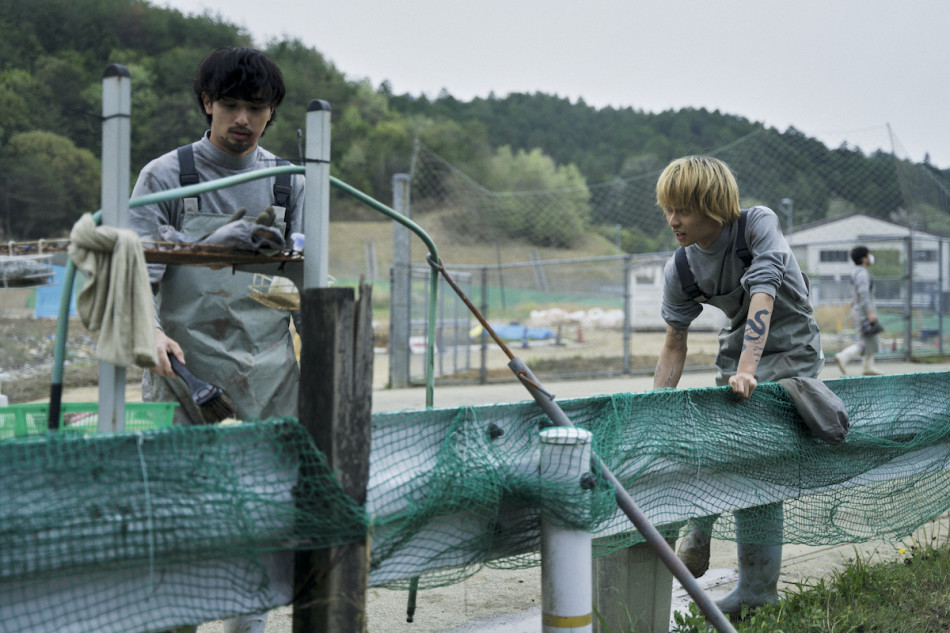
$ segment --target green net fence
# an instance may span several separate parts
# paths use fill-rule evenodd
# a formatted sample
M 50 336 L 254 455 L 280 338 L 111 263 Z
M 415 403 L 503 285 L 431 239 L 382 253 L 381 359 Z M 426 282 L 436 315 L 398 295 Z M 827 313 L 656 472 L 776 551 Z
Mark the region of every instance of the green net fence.
M 636 146 L 621 176 L 606 182 L 577 182 L 576 186 L 544 189 L 527 171 L 515 192 L 486 187 L 489 177 L 462 164 L 453 164 L 421 143 L 414 152 L 411 188 L 413 220 L 438 237 L 442 259 L 453 274 L 469 274 L 474 279 L 471 295 L 494 322 L 548 328 L 583 362 L 568 370 L 562 365 L 535 366 L 537 376 L 552 377 L 564 371 L 599 375 L 653 369 L 653 363 L 640 366 L 637 345 L 624 337 L 627 332 L 665 331 L 660 312 L 663 267 L 676 245 L 655 200 L 655 183 L 666 162 Z M 743 207 L 762 204 L 774 210 L 800 264 L 811 280 L 811 296 L 827 357 L 855 341 L 855 325 L 850 318 L 850 249 L 862 242 L 877 254 L 873 274 L 878 314 L 885 328 L 880 354 L 909 358 L 941 354 L 950 341 L 946 315 L 950 299 L 950 184 L 943 173 L 929 165 L 910 162 L 894 136 L 884 126 L 848 140 L 867 146 L 893 147 L 893 152 L 866 155 L 848 143 L 834 149 L 793 130 L 782 134 L 763 129 L 716 147 L 695 147 L 690 151 L 716 155 L 735 170 Z M 471 366 L 480 362 L 483 375 L 495 368 L 490 355 L 454 364 L 457 346 L 447 337 L 438 351 L 448 380 L 483 379 Z M 424 294 L 412 296 L 412 322 L 424 323 Z M 555 356 L 548 341 L 531 341 L 534 359 Z M 439 332 L 450 331 L 452 319 L 441 320 Z M 593 311 L 619 316 L 608 320 L 597 318 Z M 706 359 L 690 357 L 687 363 L 704 366 Z M 693 324 L 718 330 L 722 322 Z M 414 368 L 412 379 L 419 381 L 421 372 Z
M 613 493 L 595 471 L 583 473 L 572 482 L 542 478 L 538 432 L 551 424 L 535 402 L 374 414 L 369 487 L 365 508 L 350 501 L 303 427 L 292 419 L 229 426 L 176 428 L 109 436 L 41 436 L 0 442 L 0 622 L 4 631 L 53 630 L 144 631 L 285 605 L 292 599 L 292 552 L 370 540 L 370 585 L 402 588 L 415 576 L 423 588 L 458 582 L 485 566 L 514 568 L 539 564 L 540 519 L 594 532 L 596 555 L 637 543 L 641 538 L 616 507 Z M 950 508 L 950 372 L 829 380 L 849 410 L 852 426 L 846 442 L 835 446 L 817 439 L 804 425 L 785 390 L 776 383 L 761 384 L 751 400 L 738 404 L 727 387 L 613 394 L 563 401 L 561 407 L 574 424 L 592 431 L 594 449 L 660 531 L 672 539 L 692 517 L 716 517 L 714 537 L 735 539 L 734 512 L 744 509 L 763 530 L 744 535 L 749 540 L 774 538 L 776 503 L 782 502 L 784 543 L 824 545 L 903 537 Z
M 283 551 L 323 548 L 353 541 L 366 531 L 366 515 L 342 491 L 306 431 L 293 419 L 230 426 L 174 427 L 148 432 L 83 437 L 68 433 L 0 442 L 0 631 L 150 631 L 217 618 L 227 614 L 258 612 L 291 600 L 287 570 L 293 562 Z

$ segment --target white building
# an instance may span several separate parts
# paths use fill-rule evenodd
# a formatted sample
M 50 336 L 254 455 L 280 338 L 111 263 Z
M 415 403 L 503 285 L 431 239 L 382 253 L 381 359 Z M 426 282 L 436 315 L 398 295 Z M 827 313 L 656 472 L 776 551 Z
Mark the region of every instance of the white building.
M 950 307 L 950 239 L 919 230 L 911 231 L 907 226 L 861 213 L 854 213 L 803 225 L 788 233 L 786 237 L 799 263 L 811 280 L 811 297 L 813 305 L 851 302 L 850 274 L 854 267 L 849 251 L 856 245 L 866 245 L 880 261 L 900 262 L 900 275 L 895 277 L 875 276 L 875 294 L 879 304 L 903 305 L 906 301 L 906 267 L 908 250 L 913 249 L 914 306 L 936 308 L 939 288 L 943 288 L 943 304 Z M 638 330 L 663 329 L 665 325 L 659 315 L 663 281 L 662 268 L 668 256 L 639 259 L 631 279 L 631 325 Z M 705 306 L 703 314 L 695 323 L 695 328 L 717 330 L 726 325 L 725 314 L 710 306 Z
M 895 261 L 901 263 L 901 277 L 906 275 L 907 253 L 913 250 L 913 271 L 915 303 L 930 302 L 937 289 L 950 290 L 950 275 L 947 270 L 950 263 L 950 240 L 925 231 L 911 230 L 908 226 L 860 213 L 855 213 L 807 224 L 795 229 L 786 236 L 802 268 L 817 284 L 818 296 L 813 296 L 814 302 L 842 300 L 850 296 L 850 288 L 839 297 L 834 282 L 842 283 L 840 290 L 844 290 L 854 265 L 850 257 L 850 250 L 857 245 L 865 245 L 876 254 L 878 261 Z M 878 288 L 878 298 L 897 300 L 898 289 L 906 286 L 906 280 L 893 278 L 881 281 L 892 290 Z M 896 250 L 896 256 L 886 252 Z

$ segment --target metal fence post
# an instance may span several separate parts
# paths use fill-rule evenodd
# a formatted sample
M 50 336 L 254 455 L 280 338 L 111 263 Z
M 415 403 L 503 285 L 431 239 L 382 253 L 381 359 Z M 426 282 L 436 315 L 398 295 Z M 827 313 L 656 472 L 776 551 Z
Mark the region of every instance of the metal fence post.
M 911 226 L 906 240 L 907 246 L 906 245 L 907 260 L 906 291 L 907 295 L 905 305 L 904 333 L 905 343 L 904 359 L 909 362 L 912 358 L 913 330 L 913 301 L 914 289 L 913 272 L 914 266 L 913 262 L 914 258 L 913 227 Z
M 102 166 L 101 187 L 102 225 L 125 229 L 128 225 L 128 209 L 130 173 L 131 82 L 129 69 L 119 64 L 110 64 L 104 72 L 102 84 Z M 99 432 L 119 432 L 124 429 L 126 368 L 99 361 L 98 428 Z
M 937 277 L 938 275 L 935 306 L 937 313 L 937 339 L 938 353 L 943 355 L 944 351 L 943 338 L 944 333 L 943 322 L 943 304 L 944 294 L 943 290 L 944 284 L 944 251 L 945 239 L 939 239 L 937 253 Z
M 541 529 L 542 633 L 588 633 L 592 631 L 592 538 L 589 532 L 562 526 L 542 517 Z M 544 485 L 562 484 L 561 494 L 571 496 L 576 503 L 591 493 L 582 488 L 582 476 L 589 471 L 591 455 L 591 433 L 583 429 L 571 427 L 554 427 L 543 430 L 540 435 L 540 477 Z M 551 498 L 552 504 L 546 511 L 551 512 L 564 505 Z
M 487 384 L 487 359 L 488 343 L 489 337 L 487 332 L 483 329 L 479 337 L 480 345 L 480 361 L 479 380 L 480 384 Z M 481 313 L 487 320 L 489 311 L 488 267 L 484 265 L 481 269 Z
M 623 374 L 627 375 L 631 373 L 631 363 L 630 348 L 632 324 L 631 325 L 632 301 L 631 283 L 632 281 L 632 256 L 628 254 L 623 258 L 623 304 L 624 308 L 623 335 Z
M 409 346 L 410 326 L 411 264 L 410 252 L 411 246 L 411 237 L 409 229 L 398 222 L 394 222 L 393 237 L 393 264 L 391 272 L 389 352 L 390 388 L 405 388 L 409 386 L 410 372 L 410 351 Z M 393 209 L 407 218 L 411 218 L 410 205 L 410 174 L 395 174 L 392 179 L 393 197 Z
M 305 173 L 306 180 L 305 199 L 305 206 L 308 223 L 305 227 L 308 248 L 304 261 L 304 288 L 326 288 L 329 283 L 329 258 L 328 254 L 329 234 L 329 169 L 331 138 L 330 128 L 331 108 L 328 102 L 315 98 L 307 106 L 306 122 Z

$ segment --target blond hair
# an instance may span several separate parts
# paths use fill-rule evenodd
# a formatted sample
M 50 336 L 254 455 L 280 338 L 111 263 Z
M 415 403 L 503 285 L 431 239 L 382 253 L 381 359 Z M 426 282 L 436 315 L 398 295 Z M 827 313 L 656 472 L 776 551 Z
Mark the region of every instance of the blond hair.
M 662 209 L 682 209 L 693 212 L 697 211 L 712 219 L 721 225 L 734 223 L 739 217 L 740 213 L 738 187 L 734 176 L 728 165 L 718 159 L 707 156 L 687 156 L 672 161 L 664 170 L 659 177 L 656 188 L 656 198 L 658 206 Z

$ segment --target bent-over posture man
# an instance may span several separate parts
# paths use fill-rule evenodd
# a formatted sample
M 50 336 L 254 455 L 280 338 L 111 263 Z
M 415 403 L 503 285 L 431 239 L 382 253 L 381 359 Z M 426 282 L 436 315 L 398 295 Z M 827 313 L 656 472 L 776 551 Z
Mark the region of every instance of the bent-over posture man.
M 816 377 L 823 366 L 819 332 L 810 304 L 806 281 L 784 237 L 773 210 L 759 206 L 740 211 L 737 182 L 727 164 L 708 156 L 690 156 L 671 161 L 657 182 L 657 201 L 682 251 L 666 263 L 661 314 L 668 327 L 655 372 L 654 388 L 676 388 L 686 362 L 688 329 L 707 303 L 724 311 L 729 325 L 720 332 L 717 385 L 729 385 L 737 397 L 738 406 L 752 395 L 759 381 L 773 381 L 788 377 Z M 743 606 L 754 607 L 778 601 L 777 586 L 781 563 L 783 517 L 781 502 L 735 512 L 739 576 L 737 587 L 717 604 L 725 614 L 739 614 Z M 694 520 L 677 553 L 695 576 L 701 576 L 708 569 L 713 516 Z

